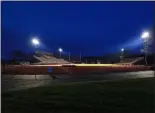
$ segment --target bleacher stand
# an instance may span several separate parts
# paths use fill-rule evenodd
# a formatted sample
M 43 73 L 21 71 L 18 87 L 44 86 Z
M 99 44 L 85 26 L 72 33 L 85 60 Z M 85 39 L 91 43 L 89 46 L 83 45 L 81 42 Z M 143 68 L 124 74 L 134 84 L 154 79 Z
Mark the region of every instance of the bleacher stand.
M 40 52 L 36 52 L 35 56 L 34 54 L 34 58 L 35 58 L 41 62 L 37 63 L 38 64 L 70 64 L 70 62 L 65 60 L 61 58 L 58 58 L 54 57 L 52 53 L 42 52 L 38 51 Z
M 128 65 L 132 65 L 139 61 L 144 59 L 144 57 L 137 57 L 139 58 L 135 58 L 125 59 L 120 59 L 122 60 L 118 63 L 115 64 Z

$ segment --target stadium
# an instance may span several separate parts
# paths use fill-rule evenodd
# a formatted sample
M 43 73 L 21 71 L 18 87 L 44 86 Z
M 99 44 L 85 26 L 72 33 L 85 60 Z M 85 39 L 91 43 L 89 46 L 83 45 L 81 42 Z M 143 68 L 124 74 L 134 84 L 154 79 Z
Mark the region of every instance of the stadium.
M 29 63 L 29 62 L 26 63 L 20 62 L 20 65 L 2 65 L 2 73 L 7 74 L 79 74 L 83 73 L 84 74 L 95 73 L 114 72 L 121 72 L 134 71 L 138 71 L 147 70 L 151 68 L 148 66 L 140 65 L 136 65 L 136 63 L 145 59 L 142 57 L 126 59 L 123 59 L 118 62 L 114 64 L 99 64 L 101 63 L 96 64 L 92 64 L 80 63 L 76 64 L 66 60 L 62 58 L 59 58 L 55 56 L 51 53 L 39 51 L 37 51 L 33 56 L 33 58 L 35 58 L 37 62 L 33 63 Z M 49 71 L 47 70 L 51 69 L 51 71 Z
M 154 87 L 155 73 L 154 69 L 155 63 L 155 37 L 154 33 L 155 29 L 154 18 L 154 2 L 126 2 L 86 1 L 68 1 L 64 2 L 56 1 L 34 1 L 20 2 L 16 1 L 12 2 L 8 2 L 2 1 L 2 16 L 1 35 L 2 39 L 1 54 L 1 83 L 2 105 L 2 112 L 5 113 L 88 113 L 153 113 L 154 111 Z

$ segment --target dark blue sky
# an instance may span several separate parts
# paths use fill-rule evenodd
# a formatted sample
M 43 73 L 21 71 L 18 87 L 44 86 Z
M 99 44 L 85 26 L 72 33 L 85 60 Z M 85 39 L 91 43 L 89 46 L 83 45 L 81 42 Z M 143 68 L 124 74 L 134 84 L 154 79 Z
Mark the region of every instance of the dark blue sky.
M 79 54 L 80 51 L 84 55 L 102 55 L 108 53 L 120 51 L 121 47 L 127 48 L 131 48 L 135 51 L 139 51 L 140 45 L 140 36 L 142 31 L 152 27 L 154 22 L 154 6 L 153 2 L 2 2 L 2 57 L 5 57 L 11 50 L 16 49 L 22 50 L 27 52 L 35 50 L 31 43 L 31 37 L 36 36 L 40 39 L 42 44 L 37 50 L 56 52 L 58 47 L 62 47 L 66 52 L 70 52 L 73 54 Z

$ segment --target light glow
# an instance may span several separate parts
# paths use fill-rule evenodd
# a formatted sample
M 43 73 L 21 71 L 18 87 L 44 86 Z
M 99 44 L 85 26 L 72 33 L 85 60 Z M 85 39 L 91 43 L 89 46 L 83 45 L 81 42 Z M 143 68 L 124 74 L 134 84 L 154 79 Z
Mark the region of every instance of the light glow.
M 122 48 L 121 50 L 123 53 L 124 49 L 124 48 Z
M 141 37 L 141 38 L 145 39 L 149 37 L 150 33 L 149 35 L 149 32 L 145 31 L 145 33 L 144 31 Z
M 63 51 L 60 47 L 59 50 L 59 52 L 62 52 Z
M 39 45 L 40 44 L 38 39 L 37 38 L 33 38 L 32 41 L 33 44 L 35 45 Z

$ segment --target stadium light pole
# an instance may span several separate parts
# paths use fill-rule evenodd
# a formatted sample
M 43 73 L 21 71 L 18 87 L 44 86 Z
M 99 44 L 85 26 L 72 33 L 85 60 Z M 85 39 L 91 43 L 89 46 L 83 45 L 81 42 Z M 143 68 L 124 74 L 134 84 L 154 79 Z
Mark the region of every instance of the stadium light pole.
M 124 48 L 121 49 L 120 62 L 124 57 Z
M 148 46 L 149 40 L 148 40 L 150 36 L 150 33 L 147 31 L 146 31 L 142 33 L 141 38 L 142 38 L 144 42 L 144 46 L 143 50 L 144 48 L 145 61 L 146 67 L 147 65 L 147 60 Z
M 63 50 L 61 49 L 63 48 L 59 48 L 60 57 L 61 59 L 61 54 Z
M 121 49 L 122 54 L 122 58 L 124 58 L 124 48 Z
M 34 37 L 33 39 L 32 37 L 32 43 L 35 47 L 36 49 L 37 47 L 40 43 L 38 39 L 39 38 Z M 37 78 L 36 77 L 36 73 L 35 76 L 35 81 Z
M 70 52 L 68 53 L 69 55 L 69 62 L 70 60 Z

